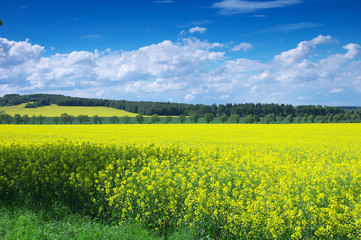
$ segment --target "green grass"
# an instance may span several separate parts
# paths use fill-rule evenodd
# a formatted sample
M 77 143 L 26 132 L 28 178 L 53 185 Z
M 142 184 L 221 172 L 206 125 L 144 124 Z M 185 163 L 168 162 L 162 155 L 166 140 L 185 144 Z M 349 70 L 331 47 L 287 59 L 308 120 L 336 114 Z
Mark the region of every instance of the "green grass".
M 77 116 L 81 114 L 90 116 L 98 115 L 102 117 L 106 117 L 117 116 L 119 117 L 127 115 L 130 117 L 135 117 L 137 114 L 113 108 L 107 107 L 94 107 L 80 106 L 82 107 L 74 106 L 60 106 L 54 105 L 35 108 L 25 108 L 27 102 L 22 104 L 13 106 L 0 107 L 0 111 L 4 111 L 6 113 L 11 115 L 18 114 L 23 115 L 27 114 L 30 118 L 33 115 L 42 115 L 48 117 L 54 117 L 59 116 L 63 113 L 68 113 L 66 114 Z
M 86 240 L 97 239 L 138 240 L 146 240 L 165 239 L 139 225 L 126 223 L 121 225 L 113 225 L 104 223 L 91 219 L 87 216 L 81 216 L 77 214 L 71 213 L 70 209 L 61 204 L 54 204 L 51 208 L 41 207 L 31 207 L 18 204 L 11 204 L 0 202 L 0 239 L 4 240 L 27 239 L 41 240 L 50 239 L 75 239 Z M 182 229 L 172 234 L 168 239 L 173 240 L 181 240 L 194 239 L 192 232 L 186 229 Z

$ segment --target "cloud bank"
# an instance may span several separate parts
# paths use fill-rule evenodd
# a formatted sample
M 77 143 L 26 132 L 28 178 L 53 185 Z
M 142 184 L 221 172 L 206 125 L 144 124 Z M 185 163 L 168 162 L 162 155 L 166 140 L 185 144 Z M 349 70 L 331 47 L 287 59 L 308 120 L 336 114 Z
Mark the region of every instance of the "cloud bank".
M 300 42 L 295 48 L 281 52 L 265 63 L 256 59 L 239 58 L 232 59 L 229 55 L 232 51 L 252 51 L 253 44 L 241 43 L 230 49 L 226 48 L 224 44 L 216 42 L 212 43 L 194 38 L 181 38 L 176 42 L 167 40 L 131 51 L 118 51 L 108 50 L 101 52 L 76 51 L 64 54 L 59 53 L 45 57 L 43 46 L 32 44 L 28 41 L 13 41 L 0 37 L 0 95 L 11 93 L 56 93 L 84 97 L 96 97 L 135 100 L 168 101 L 200 103 L 253 102 L 268 102 L 302 104 L 316 104 L 315 101 L 321 99 L 322 104 L 336 104 L 333 98 L 337 96 L 347 99 L 348 96 L 361 97 L 361 46 L 352 42 L 341 47 L 337 53 L 332 53 L 316 61 L 312 59 L 319 45 L 338 44 L 333 37 L 320 35 L 312 39 Z

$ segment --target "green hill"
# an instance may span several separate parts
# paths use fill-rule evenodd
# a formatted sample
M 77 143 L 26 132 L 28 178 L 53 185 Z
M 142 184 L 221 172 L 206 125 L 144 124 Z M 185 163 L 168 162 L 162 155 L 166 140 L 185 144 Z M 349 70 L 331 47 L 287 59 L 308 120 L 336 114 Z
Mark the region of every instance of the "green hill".
M 34 108 L 24 108 L 28 103 L 23 103 L 19 105 L 0 107 L 0 112 L 3 111 L 8 114 L 12 115 L 17 114 L 23 115 L 27 114 L 28 116 L 37 115 L 42 115 L 48 117 L 55 117 L 59 116 L 63 113 L 68 113 L 66 114 L 77 116 L 81 114 L 91 116 L 98 115 L 102 117 L 107 117 L 116 116 L 121 117 L 127 115 L 130 117 L 135 117 L 137 114 L 118 109 L 113 108 L 109 107 L 95 106 L 60 106 L 53 104 L 49 106 L 46 106 Z
M 303 117 L 312 115 L 322 117 L 328 117 L 340 114 L 345 114 L 345 110 L 338 107 L 325 106 L 319 105 L 300 105 L 294 106 L 290 104 L 256 103 L 214 104 L 210 105 L 163 102 L 135 101 L 87 98 L 72 97 L 54 94 L 31 94 L 27 95 L 11 94 L 7 94 L 0 98 L 0 106 L 8 107 L 22 104 L 26 104 L 25 108 L 35 108 L 38 115 L 38 108 L 54 105 L 61 107 L 98 107 L 95 114 L 105 116 L 105 115 L 99 111 L 103 107 L 112 108 L 116 110 L 122 110 L 128 112 L 127 115 L 131 116 L 131 113 L 151 116 L 157 114 L 160 116 L 177 116 L 182 115 L 190 116 L 193 114 L 197 114 L 202 117 L 209 113 L 219 117 L 225 115 L 229 117 L 234 114 L 239 114 L 242 118 L 248 115 L 252 115 L 260 117 L 264 117 L 269 114 L 273 114 L 277 116 L 285 117 L 290 116 L 298 116 Z M 114 113 L 106 113 L 106 116 L 115 115 L 123 115 L 118 111 Z M 71 111 L 66 109 L 52 114 L 56 115 L 59 113 Z M 86 114 L 85 112 L 80 113 L 76 109 L 74 114 Z M 356 114 L 356 110 L 349 111 L 351 115 Z M 93 111 L 86 115 L 94 115 Z

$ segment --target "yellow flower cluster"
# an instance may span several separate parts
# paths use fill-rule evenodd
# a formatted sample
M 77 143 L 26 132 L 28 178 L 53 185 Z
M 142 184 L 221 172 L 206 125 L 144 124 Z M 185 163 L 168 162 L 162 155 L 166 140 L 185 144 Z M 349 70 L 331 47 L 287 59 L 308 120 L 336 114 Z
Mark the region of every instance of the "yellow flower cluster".
M 361 228 L 361 124 L 303 124 L 299 125 L 173 125 L 41 126 L 0 126 L 0 196 L 27 199 L 64 200 L 76 207 L 80 207 L 94 215 L 120 222 L 127 221 L 139 222 L 164 234 L 179 226 L 187 226 L 195 229 L 199 236 L 217 239 L 296 239 L 327 238 L 350 239 L 360 238 Z

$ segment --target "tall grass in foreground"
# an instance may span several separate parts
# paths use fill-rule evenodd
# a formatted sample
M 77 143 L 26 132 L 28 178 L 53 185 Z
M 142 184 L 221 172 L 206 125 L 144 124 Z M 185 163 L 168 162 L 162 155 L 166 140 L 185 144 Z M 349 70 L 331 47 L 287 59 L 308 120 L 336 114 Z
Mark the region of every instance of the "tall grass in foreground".
M 55 202 L 51 207 L 47 206 L 28 206 L 20 205 L 20 203 L 12 204 L 5 202 L 0 202 L 0 239 L 4 240 L 31 239 L 37 240 L 54 239 L 94 240 L 98 240 L 102 239 L 107 240 L 154 240 L 161 239 L 153 232 L 145 229 L 139 224 L 132 224 L 112 225 L 103 223 L 90 218 L 89 216 L 83 216 L 74 213 L 66 206 Z M 173 234 L 169 239 L 178 240 L 182 240 L 193 239 L 191 232 L 183 229 Z

